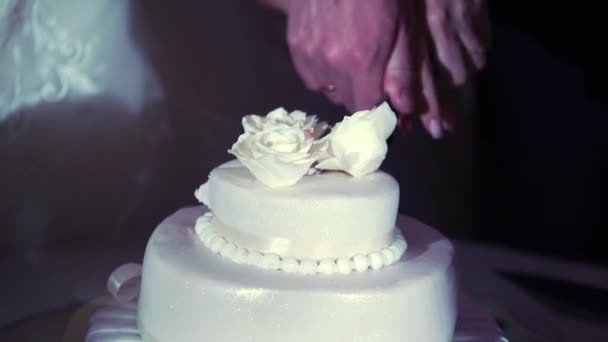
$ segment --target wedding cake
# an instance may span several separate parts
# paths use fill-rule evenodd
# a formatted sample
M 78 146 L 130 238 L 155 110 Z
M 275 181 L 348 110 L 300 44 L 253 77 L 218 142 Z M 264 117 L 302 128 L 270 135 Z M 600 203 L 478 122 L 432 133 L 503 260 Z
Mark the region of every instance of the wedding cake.
M 145 253 L 137 306 L 137 329 L 143 341 L 166 342 L 206 341 L 219 342 L 247 341 L 334 342 L 347 341 L 416 342 L 452 341 L 457 312 L 452 244 L 435 230 L 414 220 L 398 216 L 399 187 L 394 178 L 378 169 L 388 151 L 386 141 L 396 126 L 395 115 L 386 103 L 373 109 L 352 114 L 331 128 L 302 112 L 288 112 L 280 108 L 264 116 L 250 115 L 243 118 L 244 131 L 229 151 L 236 159 L 215 168 L 194 195 L 203 205 L 182 210 L 162 222 L 150 238 Z

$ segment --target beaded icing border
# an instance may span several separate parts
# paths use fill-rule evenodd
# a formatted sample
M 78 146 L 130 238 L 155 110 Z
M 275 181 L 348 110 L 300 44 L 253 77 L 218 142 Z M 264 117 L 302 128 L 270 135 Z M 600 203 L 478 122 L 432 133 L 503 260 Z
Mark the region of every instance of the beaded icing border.
M 394 263 L 399 260 L 407 248 L 407 244 L 399 229 L 395 229 L 395 239 L 389 246 L 379 251 L 372 252 L 365 255 L 357 255 L 353 257 L 330 258 L 318 260 L 306 259 L 298 259 L 291 257 L 282 257 L 276 254 L 253 251 L 240 247 L 221 236 L 211 227 L 213 212 L 208 212 L 198 218 L 194 228 L 196 233 L 205 246 L 215 253 L 238 264 L 250 265 L 269 270 L 279 270 L 289 273 L 312 274 L 330 274 L 337 273 L 348 274 L 354 271 L 363 272 L 370 269 L 376 270 Z

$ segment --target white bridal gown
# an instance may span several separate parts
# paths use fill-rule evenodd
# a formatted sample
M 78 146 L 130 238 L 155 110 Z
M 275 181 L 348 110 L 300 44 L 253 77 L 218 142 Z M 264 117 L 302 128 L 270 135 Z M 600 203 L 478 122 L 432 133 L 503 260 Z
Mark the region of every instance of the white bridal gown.
M 71 237 L 74 232 L 83 235 L 96 231 L 111 233 L 123 226 L 150 179 L 150 172 L 168 115 L 159 107 L 163 100 L 163 90 L 143 46 L 144 25 L 139 2 L 130 0 L 0 0 L 0 190 L 0 250 L 21 251 Z
M 16 296 L 16 301 L 0 311 L 0 326 L 55 307 L 62 307 L 68 302 L 90 297 L 90 289 L 80 283 L 89 280 L 82 268 L 72 288 L 48 279 L 63 279 L 67 277 L 56 274 L 75 268 L 67 263 L 59 270 L 49 271 L 51 255 L 64 252 L 55 243 L 69 241 L 70 248 L 80 246 L 80 240 L 115 236 L 121 231 L 132 231 L 134 224 L 130 224 L 134 212 L 148 196 L 161 129 L 168 118 L 167 111 L 159 109 L 164 99 L 163 90 L 142 44 L 143 20 L 139 5 L 144 3 L 131 0 L 0 0 L 0 255 L 17 255 L 0 261 L 0 270 L 10 270 L 19 279 L 16 270 L 27 270 L 22 279 L 46 279 L 30 282 L 39 284 L 30 288 L 27 280 L 16 280 L 13 285 L 8 284 L 6 290 L 29 294 Z M 93 259 L 83 256 L 85 265 Z M 154 226 L 146 222 L 141 226 Z
M 152 73 L 145 61 L 134 38 L 135 25 L 132 13 L 132 1 L 121 0 L 0 0 L 0 121 L 22 108 L 68 100 L 73 100 L 102 95 L 111 97 L 123 104 L 128 112 L 138 112 L 147 100 L 160 94 Z

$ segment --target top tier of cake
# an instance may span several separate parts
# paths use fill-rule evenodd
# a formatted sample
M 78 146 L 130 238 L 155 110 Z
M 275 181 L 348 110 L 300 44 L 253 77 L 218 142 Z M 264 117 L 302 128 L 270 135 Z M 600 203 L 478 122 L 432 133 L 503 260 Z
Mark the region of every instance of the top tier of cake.
M 304 177 L 296 184 L 289 187 L 274 189 L 263 185 L 237 160 L 222 165 L 211 172 L 208 182 L 199 189 L 200 196 L 213 213 L 212 226 L 220 236 L 240 247 L 265 253 L 271 253 L 283 257 L 318 260 L 326 258 L 354 257 L 387 248 L 395 239 L 395 225 L 398 207 L 399 189 L 398 183 L 389 175 L 380 171 L 356 178 L 341 172 L 330 172 Z

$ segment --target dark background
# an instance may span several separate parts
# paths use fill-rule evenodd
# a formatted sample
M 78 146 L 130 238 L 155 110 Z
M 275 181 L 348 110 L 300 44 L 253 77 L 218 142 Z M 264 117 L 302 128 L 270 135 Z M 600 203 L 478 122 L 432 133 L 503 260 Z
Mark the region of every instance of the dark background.
M 605 220 L 608 149 L 605 128 L 608 123 L 606 89 L 606 51 L 599 41 L 606 31 L 600 19 L 601 7 L 595 2 L 509 1 L 491 1 L 495 43 L 490 55 L 488 67 L 480 77 L 479 88 L 480 109 L 476 122 L 476 138 L 477 164 L 475 179 L 476 232 L 481 239 L 535 252 L 605 264 L 608 260 L 608 252 L 603 242 L 604 231 L 608 225 Z
M 240 131 L 239 118 L 246 113 L 264 113 L 278 106 L 312 112 L 332 122 L 339 120 L 345 111 L 329 104 L 322 96 L 307 92 L 292 69 L 284 39 L 285 18 L 252 2 L 229 2 L 212 6 L 183 1 L 167 8 L 162 1 L 139 3 L 137 27 L 133 32 L 157 69 L 167 93 L 167 102 L 150 104 L 140 116 L 123 115 L 121 105 L 108 97 L 28 108 L 0 123 L 0 235 L 0 251 L 5 254 L 21 254 L 58 244 L 69 244 L 85 239 L 121 239 L 138 231 L 146 236 L 160 220 L 181 206 L 194 204 L 193 189 L 203 182 L 210 168 L 229 158 L 226 151 Z M 564 7 L 552 2 L 515 2 L 491 2 L 494 40 L 487 67 L 472 84 L 459 91 L 459 130 L 440 141 L 433 141 L 419 127 L 411 136 L 395 135 L 384 168 L 394 174 L 402 186 L 401 211 L 436 226 L 451 237 L 468 238 L 556 256 L 606 264 L 608 258 L 600 234 L 605 227 L 602 202 L 606 164 L 606 140 L 605 53 L 599 22 L 590 17 L 598 11 L 581 3 Z M 194 18 L 212 10 L 222 14 L 205 15 L 205 21 Z

